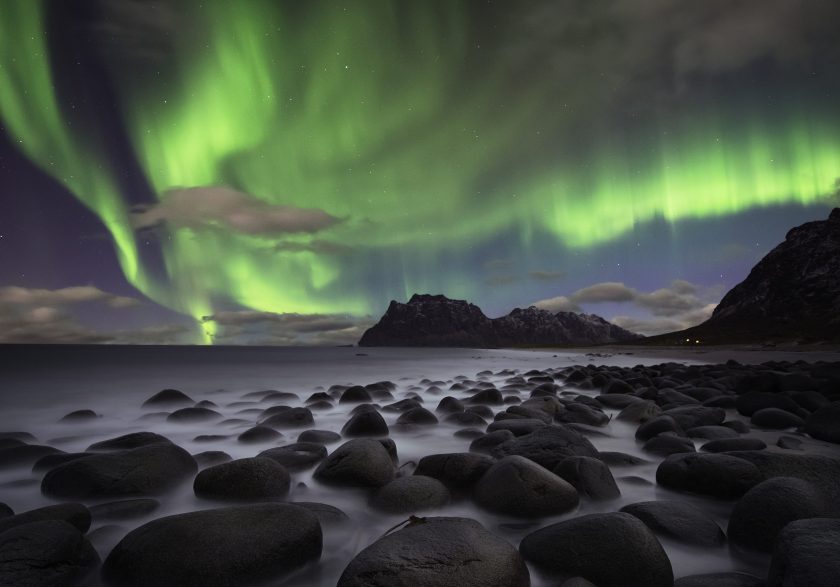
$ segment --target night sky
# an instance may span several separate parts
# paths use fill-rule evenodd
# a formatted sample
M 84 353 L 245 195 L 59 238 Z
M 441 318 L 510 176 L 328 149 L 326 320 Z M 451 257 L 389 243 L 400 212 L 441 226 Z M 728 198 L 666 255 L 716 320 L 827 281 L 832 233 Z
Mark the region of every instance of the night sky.
M 379 1 L 4 0 L 0 5 L 0 342 L 352 344 L 393 299 L 404 301 L 415 291 L 471 300 L 493 317 L 524 306 L 593 312 L 639 333 L 654 334 L 697 324 L 795 224 L 827 217 L 840 189 L 840 4 L 835 0 L 673 0 Z

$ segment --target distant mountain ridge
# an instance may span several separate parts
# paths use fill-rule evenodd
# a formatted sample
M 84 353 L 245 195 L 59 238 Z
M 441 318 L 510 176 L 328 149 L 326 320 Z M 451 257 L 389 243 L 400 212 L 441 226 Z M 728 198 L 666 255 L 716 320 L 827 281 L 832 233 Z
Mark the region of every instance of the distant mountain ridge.
M 645 343 L 662 344 L 681 342 L 687 339 L 708 343 L 816 342 L 840 342 L 840 208 L 834 208 L 827 220 L 808 222 L 790 230 L 783 241 L 756 264 L 746 279 L 727 292 L 707 322 L 683 331 L 647 338 Z
M 487 317 L 478 306 L 463 300 L 454 300 L 442 295 L 414 294 L 407 303 L 392 301 L 379 322 L 365 332 L 359 342 L 359 346 L 415 346 L 438 347 L 469 347 L 484 348 L 514 346 L 569 345 L 591 345 L 630 341 L 643 337 L 619 327 L 595 315 L 570 312 L 552 312 L 534 307 L 517 308 L 505 316 L 493 319 Z

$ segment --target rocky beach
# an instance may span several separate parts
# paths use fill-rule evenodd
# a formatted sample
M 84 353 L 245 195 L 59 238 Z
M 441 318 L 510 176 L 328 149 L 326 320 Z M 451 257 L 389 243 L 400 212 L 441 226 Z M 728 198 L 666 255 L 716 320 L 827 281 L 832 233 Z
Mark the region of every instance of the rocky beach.
M 172 349 L 168 355 L 140 348 L 10 348 L 4 368 L 7 389 L 0 448 L 0 585 L 521 585 L 676 586 L 832 585 L 840 566 L 836 550 L 840 488 L 840 365 L 834 352 L 728 351 L 707 352 L 624 348 L 562 352 L 458 349 Z M 56 366 L 47 374 L 37 368 L 45 360 Z

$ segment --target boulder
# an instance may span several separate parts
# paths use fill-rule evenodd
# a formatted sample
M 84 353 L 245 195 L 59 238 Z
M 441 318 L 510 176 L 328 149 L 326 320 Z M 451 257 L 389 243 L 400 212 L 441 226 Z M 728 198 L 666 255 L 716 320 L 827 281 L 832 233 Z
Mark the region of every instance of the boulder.
M 760 428 L 771 429 L 779 429 L 796 428 L 804 425 L 804 420 L 795 414 L 778 408 L 764 408 L 755 412 L 751 418 L 751 424 Z
M 529 573 L 521 556 L 509 543 L 488 531 L 476 521 L 464 518 L 416 518 L 405 527 L 381 538 L 360 552 L 347 566 L 338 581 L 338 587 L 390 587 L 394 586 L 443 587 L 454 585 L 461 587 L 526 587 L 530 584 Z
M 335 432 L 326 430 L 316 430 L 307 430 L 299 434 L 297 441 L 300 442 L 306 442 L 322 444 L 327 444 L 340 441 L 341 439 L 341 435 Z
M 372 504 L 374 508 L 393 514 L 409 514 L 441 507 L 449 502 L 450 494 L 445 485 L 436 479 L 422 475 L 410 475 L 395 479 L 379 489 L 373 497 Z
M 836 585 L 840 574 L 840 557 L 836 548 L 840 541 L 840 519 L 811 518 L 791 522 L 778 534 L 773 550 L 767 581 L 767 587 L 831 586 Z
M 504 515 L 519 517 L 538 517 L 561 514 L 575 508 L 579 501 L 578 493 L 572 485 L 550 471 L 530 460 L 517 455 L 512 455 L 503 458 L 491 466 L 479 480 L 475 487 L 473 494 L 476 503 L 487 510 Z
M 801 519 L 828 516 L 831 511 L 825 497 L 813 484 L 801 479 L 786 477 L 774 477 L 758 484 L 748 491 L 736 504 L 730 517 L 727 533 L 732 542 L 744 547 L 770 553 L 777 536 L 788 523 Z
M 552 472 L 561 477 L 575 488 L 580 496 L 594 500 L 605 500 L 614 499 L 620 497 L 620 491 L 608 466 L 600 459 L 589 457 L 567 457 Z
M 311 411 L 307 408 L 300 407 L 296 408 L 291 408 L 282 412 L 273 415 L 260 422 L 261 425 L 282 429 L 308 427 L 314 425 L 314 418 Z
M 313 474 L 315 479 L 326 484 L 344 486 L 380 487 L 388 483 L 394 476 L 394 465 L 389 452 L 382 443 L 374 439 L 353 439 L 340 446 L 324 460 L 320 464 Z
M 268 449 L 258 454 L 257 457 L 268 458 L 278 463 L 290 471 L 296 472 L 305 470 L 316 465 L 327 456 L 327 449 L 322 445 L 318 443 L 304 442 L 299 442 L 284 446 Z
M 383 417 L 375 409 L 372 409 L 357 413 L 350 418 L 342 428 L 341 432 L 343 436 L 352 437 L 379 436 L 387 436 L 389 433 L 389 428 Z
M 706 513 L 698 507 L 687 501 L 678 501 L 662 500 L 658 501 L 639 502 L 625 506 L 620 511 L 634 516 L 655 532 L 681 542 L 703 546 L 721 546 L 727 538 L 716 522 Z
M 46 455 L 59 454 L 64 452 L 51 446 L 24 444 L 18 445 L 0 449 L 0 469 L 17 467 L 21 466 L 30 467 L 37 461 Z
M 397 420 L 397 424 L 406 425 L 433 425 L 438 423 L 437 417 L 430 411 L 422 407 L 414 407 L 402 413 Z
M 269 442 L 282 437 L 282 434 L 271 427 L 258 425 L 247 430 L 239 435 L 236 439 L 240 442 L 248 444 Z
M 492 452 L 493 456 L 500 458 L 511 455 L 518 455 L 529 459 L 552 471 L 563 459 L 572 456 L 582 456 L 597 457 L 598 452 L 589 440 L 577 431 L 567 426 L 558 425 L 541 427 L 531 433 L 505 442 L 497 446 Z
M 811 437 L 836 444 L 840 444 L 840 402 L 836 401 L 835 402 L 819 408 L 810 415 L 805 422 L 805 430 Z
M 0 585 L 17 586 L 57 586 L 81 584 L 98 566 L 100 559 L 95 549 L 77 528 L 62 520 L 44 520 L 18 526 L 0 533 Z
M 644 451 L 663 456 L 667 456 L 680 453 L 690 453 L 695 452 L 695 447 L 693 441 L 688 438 L 665 433 L 656 436 L 648 440 L 642 447 Z
M 93 420 L 97 419 L 99 416 L 93 410 L 87 409 L 82 409 L 71 412 L 62 417 L 59 421 L 69 423 L 75 423 Z
M 90 451 L 113 451 L 131 449 L 157 444 L 171 444 L 170 440 L 164 436 L 150 432 L 136 432 L 124 435 L 92 444 L 85 450 Z
M 89 530 L 91 523 L 91 513 L 85 505 L 78 503 L 63 503 L 55 505 L 47 506 L 31 510 L 7 517 L 0 518 L 0 533 L 15 527 L 34 522 L 49 520 L 60 520 L 68 523 L 84 534 Z
M 301 506 L 287 504 L 257 504 L 199 511 L 160 518 L 129 532 L 113 549 L 102 567 L 102 575 L 107 584 L 132 586 L 169 585 L 208 587 L 277 582 L 293 571 L 320 558 L 322 547 L 322 531 L 316 515 Z
M 63 498 L 100 498 L 158 494 L 170 490 L 197 472 L 196 462 L 187 451 L 171 443 L 151 445 L 119 452 L 93 455 L 62 464 L 48 472 L 42 480 L 41 489 L 45 495 Z
M 127 520 L 146 516 L 157 510 L 160 506 L 159 500 L 148 498 L 138 498 L 98 504 L 90 507 L 90 514 L 96 521 L 111 520 Z
M 565 577 L 579 576 L 601 587 L 672 587 L 674 579 L 671 564 L 661 545 L 651 530 L 635 517 L 625 513 L 606 513 L 585 515 L 547 526 L 525 536 L 520 544 L 520 551 L 525 559 L 547 574 Z
M 148 399 L 143 403 L 143 407 L 155 407 L 181 405 L 193 405 L 195 401 L 179 390 L 173 389 L 164 389 Z
M 699 450 L 706 452 L 723 452 L 749 450 L 764 450 L 767 446 L 765 442 L 756 438 L 738 438 L 713 440 L 702 445 Z
M 195 478 L 193 487 L 196 496 L 209 499 L 226 500 L 260 500 L 265 501 L 281 499 L 288 493 L 290 486 L 290 475 L 284 467 L 272 459 L 261 457 L 239 459 L 209 467 L 201 471 Z
M 671 489 L 691 492 L 715 497 L 733 499 L 741 496 L 765 478 L 756 466 L 747 460 L 726 454 L 708 453 L 683 453 L 669 456 L 657 468 L 656 477 L 657 483 Z
M 635 438 L 639 440 L 646 441 L 660 434 L 668 432 L 680 435 L 684 432 L 673 418 L 667 415 L 661 415 L 650 419 L 641 424 L 637 429 L 635 433 Z
M 472 453 L 445 453 L 426 456 L 420 459 L 414 474 L 428 476 L 439 480 L 450 489 L 459 490 L 471 489 L 490 467 L 493 463 L 492 459 L 484 455 Z

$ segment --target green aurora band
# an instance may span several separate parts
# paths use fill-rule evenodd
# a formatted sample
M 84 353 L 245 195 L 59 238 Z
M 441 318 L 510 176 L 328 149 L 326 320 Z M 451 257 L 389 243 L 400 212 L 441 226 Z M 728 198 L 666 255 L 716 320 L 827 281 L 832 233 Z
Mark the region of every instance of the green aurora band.
M 162 245 L 168 278 L 164 284 L 151 278 L 140 262 L 130 211 L 105 153 L 66 123 L 53 81 L 44 22 L 44 5 L 33 0 L 0 4 L 0 118 L 24 154 L 71 191 L 102 220 L 112 236 L 125 278 L 156 302 L 196 318 L 204 342 L 213 342 L 215 322 L 206 319 L 221 302 L 267 312 L 366 314 L 380 305 L 343 256 L 318 251 L 315 242 L 333 243 L 357 252 L 385 251 L 402 260 L 405 290 L 440 290 L 469 296 L 470 286 L 447 271 L 443 260 L 463 248 L 486 243 L 501 231 L 515 230 L 526 244 L 537 231 L 552 233 L 560 246 L 585 249 L 614 240 L 641 224 L 659 218 L 671 222 L 727 215 L 762 206 L 826 201 L 840 175 L 840 115 L 797 108 L 784 109 L 786 115 L 742 108 L 687 113 L 667 119 L 667 133 L 656 125 L 630 136 L 602 131 L 572 159 L 546 152 L 512 171 L 510 161 L 522 161 L 521 146 L 532 141 L 535 127 L 561 140 L 576 127 L 572 115 L 546 108 L 547 91 L 535 83 L 502 107 L 496 98 L 510 82 L 499 67 L 471 77 L 465 64 L 472 44 L 469 20 L 456 3 L 366 2 L 349 11 L 334 3 L 311 3 L 305 13 L 291 17 L 281 4 L 258 1 L 212 2 L 187 9 L 196 34 L 175 37 L 166 89 L 144 80 L 121 79 L 117 86 L 132 145 L 156 197 L 163 202 L 173 189 L 226 185 L 268 204 L 322 209 L 342 221 L 315 234 L 252 235 L 219 228 L 173 227 Z M 300 245 L 278 249 L 277 241 Z

